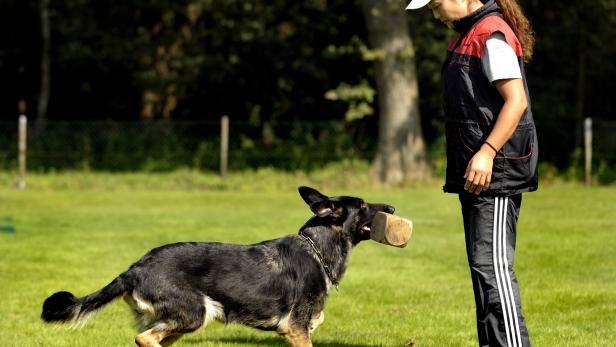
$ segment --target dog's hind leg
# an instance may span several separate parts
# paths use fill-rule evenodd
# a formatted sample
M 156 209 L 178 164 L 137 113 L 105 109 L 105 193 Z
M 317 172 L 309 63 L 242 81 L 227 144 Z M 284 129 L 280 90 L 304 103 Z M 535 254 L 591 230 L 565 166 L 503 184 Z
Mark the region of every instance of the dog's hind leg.
M 189 325 L 182 326 L 181 328 L 177 326 L 177 322 L 173 324 L 158 323 L 152 328 L 145 331 L 138 335 L 135 339 L 136 344 L 141 347 L 166 347 L 170 346 L 182 337 L 186 333 L 197 330 L 202 324 L 202 320 Z
M 202 295 L 196 295 L 184 292 L 182 296 L 166 295 L 159 294 L 164 300 L 159 299 L 155 301 L 151 299 L 147 300 L 142 297 L 153 297 L 153 295 L 137 295 L 134 293 L 129 297 L 124 299 L 134 308 L 138 321 L 143 327 L 142 329 L 149 329 L 144 331 L 135 338 L 135 342 L 141 347 L 164 347 L 169 346 L 181 338 L 183 334 L 192 332 L 204 326 L 208 317 L 206 314 L 207 299 L 204 303 Z M 177 294 L 176 291 L 171 294 Z
M 136 344 L 141 347 L 166 347 L 171 345 L 182 337 L 186 333 L 193 332 L 204 325 L 203 315 L 189 318 L 187 315 L 176 314 L 170 317 L 166 317 L 164 322 L 162 321 L 157 322 L 152 328 L 145 331 L 138 335 L 135 339 Z
M 153 328 L 145 331 L 138 335 L 135 339 L 136 344 L 141 347 L 166 347 L 170 346 L 175 342 L 181 338 L 185 334 L 171 330 L 167 330 L 167 325 L 163 323 L 164 324 L 159 324 Z
M 195 330 L 202 325 L 202 321 L 190 322 L 192 323 L 183 325 L 178 321 L 171 319 L 164 322 L 160 321 L 155 324 L 152 328 L 147 330 L 136 336 L 135 341 L 138 346 L 143 347 L 165 347 L 169 346 L 181 338 L 184 334 Z

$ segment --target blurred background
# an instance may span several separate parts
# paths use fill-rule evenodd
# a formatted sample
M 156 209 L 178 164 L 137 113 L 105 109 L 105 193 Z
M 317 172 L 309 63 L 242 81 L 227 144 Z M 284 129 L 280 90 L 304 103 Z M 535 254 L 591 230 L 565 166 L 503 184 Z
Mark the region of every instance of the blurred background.
M 229 116 L 229 170 L 238 171 L 264 167 L 286 170 L 312 171 L 337 162 L 362 162 L 375 180 L 395 184 L 444 174 L 444 146 L 440 70 L 452 33 L 434 20 L 429 9 L 405 13 L 406 0 L 321 0 L 285 1 L 194 0 L 102 1 L 80 0 L 1 0 L 0 11 L 0 170 L 16 170 L 18 158 L 18 115 L 28 116 L 28 169 L 37 172 L 80 170 L 123 172 L 156 172 L 183 169 L 218 171 L 220 166 L 220 117 Z M 616 121 L 615 117 L 616 37 L 616 0 L 543 1 L 519 0 L 537 33 L 534 59 L 526 65 L 534 116 L 539 130 L 541 175 L 582 181 L 584 173 L 584 118 L 593 118 L 593 183 L 606 184 L 616 182 Z

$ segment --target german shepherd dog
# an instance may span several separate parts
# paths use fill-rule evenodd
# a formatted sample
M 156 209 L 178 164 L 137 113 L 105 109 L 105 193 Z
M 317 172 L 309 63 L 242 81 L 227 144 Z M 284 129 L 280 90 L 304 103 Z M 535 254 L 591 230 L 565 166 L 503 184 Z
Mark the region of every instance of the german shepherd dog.
M 259 329 L 276 331 L 293 346 L 312 346 L 310 335 L 324 320 L 324 306 L 331 286 L 336 286 L 344 274 L 352 248 L 360 242 L 370 238 L 370 226 L 377 212 L 393 213 L 394 207 L 384 204 L 370 204 L 359 198 L 346 196 L 328 197 L 310 187 L 300 187 L 299 192 L 314 214 L 300 229 L 299 233 L 251 245 L 238 245 L 218 243 L 184 242 L 165 245 L 152 250 L 103 288 L 89 295 L 79 298 L 65 291 L 55 293 L 44 301 L 42 311 L 42 319 L 47 322 L 74 323 L 82 322 L 115 298 L 122 296 L 133 311 L 141 332 L 134 340 L 140 347 L 169 346 L 183 335 L 205 326 L 213 319 L 228 323 L 239 323 Z

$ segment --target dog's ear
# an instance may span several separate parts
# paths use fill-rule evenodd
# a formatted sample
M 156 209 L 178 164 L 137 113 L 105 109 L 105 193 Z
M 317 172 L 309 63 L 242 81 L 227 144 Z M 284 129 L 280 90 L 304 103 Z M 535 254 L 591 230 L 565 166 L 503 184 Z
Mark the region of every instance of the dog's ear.
M 320 217 L 325 217 L 333 214 L 337 214 L 339 211 L 339 209 L 335 202 L 330 200 L 323 200 L 310 204 L 311 209 L 314 214 Z
M 298 188 L 299 192 L 299 193 L 303 199 L 311 208 L 312 210 L 312 205 L 318 202 L 320 202 L 328 199 L 328 197 L 322 194 L 315 189 L 309 187 L 303 186 L 302 186 Z

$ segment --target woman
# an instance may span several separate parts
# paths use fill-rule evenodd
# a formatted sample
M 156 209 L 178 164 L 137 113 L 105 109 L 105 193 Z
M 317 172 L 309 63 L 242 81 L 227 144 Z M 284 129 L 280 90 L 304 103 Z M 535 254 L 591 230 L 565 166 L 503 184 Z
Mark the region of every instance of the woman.
M 415 9 L 428 5 L 435 17 L 459 33 L 450 43 L 446 60 L 442 70 L 446 119 L 447 165 L 445 192 L 458 193 L 462 208 L 467 252 L 475 297 L 479 346 L 531 346 L 522 312 L 519 290 L 513 267 L 517 219 L 521 205 L 522 193 L 537 190 L 537 140 L 524 69 L 524 61 L 531 59 L 534 41 L 529 23 L 516 0 L 412 0 L 406 9 Z

